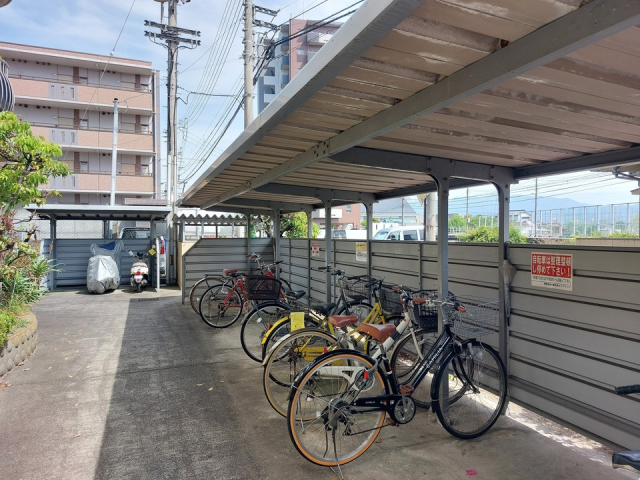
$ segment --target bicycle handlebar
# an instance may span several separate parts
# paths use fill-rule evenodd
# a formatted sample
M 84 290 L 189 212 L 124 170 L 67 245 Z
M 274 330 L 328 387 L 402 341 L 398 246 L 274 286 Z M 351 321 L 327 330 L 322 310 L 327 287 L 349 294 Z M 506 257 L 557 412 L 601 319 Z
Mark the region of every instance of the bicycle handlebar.
M 635 393 L 640 393 L 640 384 L 635 384 L 637 385 L 629 385 L 625 386 L 615 387 L 615 393 L 619 395 L 627 395 Z

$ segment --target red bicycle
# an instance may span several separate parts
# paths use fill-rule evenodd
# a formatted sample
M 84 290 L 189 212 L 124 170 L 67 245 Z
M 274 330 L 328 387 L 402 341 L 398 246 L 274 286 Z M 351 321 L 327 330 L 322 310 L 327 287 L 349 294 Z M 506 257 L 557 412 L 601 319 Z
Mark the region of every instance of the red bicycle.
M 248 313 L 256 307 L 259 303 L 267 301 L 271 302 L 276 301 L 287 302 L 287 291 L 291 293 L 291 289 L 287 281 L 275 279 L 275 270 L 280 261 L 267 265 L 260 263 L 260 256 L 252 253 L 246 256 L 257 261 L 262 275 L 254 276 L 238 273 L 236 269 L 224 269 L 223 273 L 228 279 L 224 282 L 213 285 L 207 289 L 200 299 L 199 304 L 200 316 L 207 325 L 216 328 L 225 328 L 231 326 L 239 319 L 242 312 Z

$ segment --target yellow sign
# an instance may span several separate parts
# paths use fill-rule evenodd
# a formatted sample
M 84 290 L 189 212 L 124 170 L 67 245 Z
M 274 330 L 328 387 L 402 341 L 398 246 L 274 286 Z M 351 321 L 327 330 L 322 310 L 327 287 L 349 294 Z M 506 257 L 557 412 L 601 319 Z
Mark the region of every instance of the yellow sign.
M 156 250 L 152 247 L 148 252 L 149 254 L 153 256 L 154 255 L 156 254 Z
M 368 262 L 368 253 L 367 242 L 356 242 L 355 246 L 356 254 L 356 261 L 364 262 Z
M 294 331 L 299 330 L 305 328 L 305 323 L 304 319 L 305 313 L 303 312 L 292 312 L 291 314 L 290 312 L 291 324 L 291 331 Z

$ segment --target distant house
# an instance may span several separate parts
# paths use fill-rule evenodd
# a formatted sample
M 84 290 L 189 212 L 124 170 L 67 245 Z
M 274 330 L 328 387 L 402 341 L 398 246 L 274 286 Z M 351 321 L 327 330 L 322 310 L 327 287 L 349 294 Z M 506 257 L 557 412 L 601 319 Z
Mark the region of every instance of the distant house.
M 373 216 L 379 219 L 381 223 L 402 224 L 407 225 L 422 224 L 423 214 L 423 210 L 417 198 L 417 196 L 400 198 L 386 199 L 374 204 L 373 211 Z M 366 219 L 366 214 L 365 209 L 362 209 L 362 219 Z

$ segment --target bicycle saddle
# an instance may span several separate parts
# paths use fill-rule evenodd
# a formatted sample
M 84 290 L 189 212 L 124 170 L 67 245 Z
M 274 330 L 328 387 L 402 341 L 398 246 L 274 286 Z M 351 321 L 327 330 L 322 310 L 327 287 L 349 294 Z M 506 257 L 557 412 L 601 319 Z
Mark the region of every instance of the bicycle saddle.
M 232 274 L 233 274 L 237 273 L 238 269 L 223 269 L 223 275 L 228 276 L 229 276 Z
M 336 304 L 334 303 L 326 303 L 322 304 L 315 304 L 311 305 L 311 308 L 316 311 L 320 312 L 323 316 L 328 316 L 331 311 L 335 308 Z
M 286 292 L 286 296 L 291 297 L 292 297 L 297 300 L 305 296 L 306 295 L 306 291 L 304 290 L 298 290 L 294 291 Z
M 382 325 L 361 323 L 358 327 L 358 332 L 367 334 L 376 340 L 381 343 L 391 336 L 396 331 L 396 327 L 392 324 L 386 324 Z
M 627 469 L 631 471 L 636 472 L 640 471 L 640 451 L 626 451 L 622 452 L 618 452 L 613 454 L 612 459 L 612 464 L 613 468 L 622 468 Z
M 329 322 L 333 325 L 340 328 L 357 323 L 359 319 L 356 315 L 331 315 L 329 318 Z

